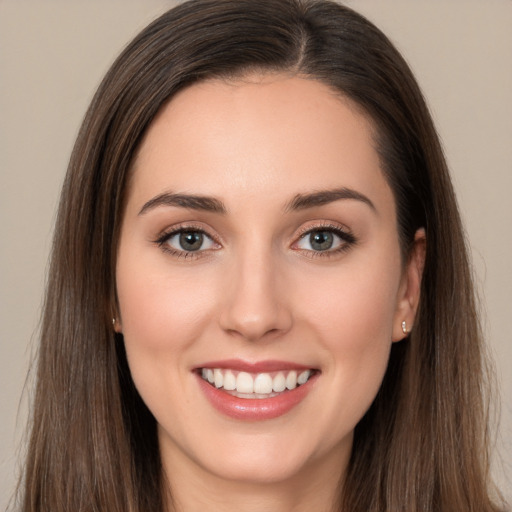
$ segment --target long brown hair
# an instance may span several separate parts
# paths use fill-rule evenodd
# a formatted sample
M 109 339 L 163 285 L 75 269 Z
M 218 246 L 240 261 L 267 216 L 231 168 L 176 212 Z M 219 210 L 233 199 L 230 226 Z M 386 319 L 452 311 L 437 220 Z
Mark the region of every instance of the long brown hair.
M 408 66 L 389 40 L 362 16 L 329 0 L 191 0 L 167 12 L 139 34 L 120 55 L 102 82 L 88 110 L 73 151 L 60 202 L 43 317 L 30 443 L 22 487 L 21 510 L 28 512 L 110 511 L 115 512 L 163 511 L 163 483 L 155 420 L 140 398 L 130 376 L 121 336 L 114 336 L 111 317 L 115 309 L 115 272 L 117 244 L 130 165 L 143 135 L 158 111 L 180 90 L 197 81 L 215 77 L 235 78 L 254 70 L 289 72 L 319 80 L 358 104 L 374 124 L 381 165 L 395 196 L 402 252 L 406 258 L 417 228 L 426 230 L 427 248 L 419 311 L 414 329 L 407 340 L 393 347 L 387 372 L 376 400 L 356 428 L 352 455 L 337 509 L 355 512 L 498 511 L 490 494 L 484 357 L 469 264 L 459 213 L 440 144 L 425 102 Z

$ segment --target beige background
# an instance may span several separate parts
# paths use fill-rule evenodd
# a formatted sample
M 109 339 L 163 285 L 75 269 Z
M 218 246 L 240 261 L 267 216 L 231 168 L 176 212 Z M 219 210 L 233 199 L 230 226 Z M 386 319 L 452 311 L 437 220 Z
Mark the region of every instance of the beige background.
M 172 3 L 159 0 L 87 0 L 0 0 L 0 223 L 1 227 L 0 282 L 0 510 L 4 509 L 14 486 L 30 388 L 27 384 L 25 398 L 21 398 L 31 354 L 37 342 L 36 334 L 52 228 L 59 191 L 73 141 L 93 90 L 119 50 L 139 30 Z M 495 465 L 496 476 L 507 496 L 512 497 L 512 315 L 512 0 L 352 0 L 348 4 L 364 13 L 390 36 L 411 64 L 425 92 L 446 149 L 471 245 L 485 315 L 485 328 L 502 387 L 502 419 L 498 452 L 504 459 L 503 465 Z

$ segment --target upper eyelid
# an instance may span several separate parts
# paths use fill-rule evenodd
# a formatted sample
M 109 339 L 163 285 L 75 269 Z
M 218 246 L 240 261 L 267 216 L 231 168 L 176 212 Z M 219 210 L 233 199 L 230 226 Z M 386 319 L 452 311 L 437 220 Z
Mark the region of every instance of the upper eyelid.
M 209 229 L 200 223 L 184 221 L 162 230 L 156 239 L 156 242 L 161 243 L 175 235 L 181 232 L 192 231 L 196 231 L 201 233 L 208 237 L 219 245 L 223 245 L 223 237 L 217 234 L 212 233 L 213 229 Z M 315 231 L 324 230 L 330 230 L 338 233 L 342 233 L 355 238 L 350 229 L 345 225 L 338 222 L 323 220 L 317 221 L 308 221 L 295 231 L 293 236 L 292 245 L 310 233 Z
M 322 230 L 331 230 L 337 232 L 341 232 L 347 234 L 352 234 L 352 231 L 348 227 L 343 224 L 339 223 L 335 223 L 331 221 L 319 221 L 321 222 L 311 224 L 306 226 L 302 226 L 298 231 L 297 235 L 299 239 L 312 232 Z
M 173 247 L 169 242 L 171 239 L 184 232 L 198 232 L 204 235 L 214 244 L 220 246 L 221 245 L 214 236 L 210 235 L 205 229 L 186 224 L 181 226 L 180 225 L 171 227 L 163 230 L 153 243 L 155 243 L 164 253 L 169 253 L 176 258 L 191 258 L 195 259 L 203 257 L 210 253 L 212 250 L 216 250 L 218 248 L 210 248 L 194 251 L 190 251 Z
M 213 235 L 210 230 L 200 225 L 193 223 L 189 223 L 186 222 L 163 229 L 157 237 L 157 240 L 164 240 L 170 238 L 178 233 L 190 231 L 191 232 L 199 232 L 207 236 L 217 243 L 221 243 L 219 235 Z
M 315 224 L 303 227 L 301 230 L 299 235 L 295 237 L 291 247 L 297 245 L 309 234 L 319 231 L 331 231 L 340 239 L 344 247 L 348 247 L 358 242 L 358 238 L 346 225 L 339 223 L 335 223 L 327 221 L 322 221 L 318 224 Z M 334 251 L 329 250 L 317 253 L 326 255 Z M 317 252 L 308 250 L 308 252 L 316 253 Z

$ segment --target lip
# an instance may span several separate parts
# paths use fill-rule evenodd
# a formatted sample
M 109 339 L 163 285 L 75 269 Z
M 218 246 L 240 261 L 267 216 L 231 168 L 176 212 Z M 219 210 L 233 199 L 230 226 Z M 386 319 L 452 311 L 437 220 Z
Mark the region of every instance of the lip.
M 267 373 L 282 370 L 294 370 L 301 371 L 311 369 L 311 367 L 286 361 L 270 360 L 255 362 L 250 362 L 237 359 L 228 359 L 230 360 L 212 361 L 206 362 L 196 367 L 196 369 L 209 368 L 229 369 L 251 373 Z
M 263 421 L 279 417 L 287 413 L 297 406 L 306 398 L 318 379 L 320 372 L 315 372 L 306 383 L 291 390 L 285 391 L 274 397 L 259 399 L 251 399 L 239 398 L 213 386 L 202 378 L 200 374 L 196 371 L 196 377 L 201 390 L 214 408 L 224 415 L 237 420 L 252 421 Z M 306 366 L 288 362 L 276 361 L 265 361 L 254 363 L 245 362 L 240 360 L 225 360 L 206 363 L 197 368 L 217 368 L 244 371 L 250 373 L 269 372 L 281 370 L 303 370 L 312 368 Z

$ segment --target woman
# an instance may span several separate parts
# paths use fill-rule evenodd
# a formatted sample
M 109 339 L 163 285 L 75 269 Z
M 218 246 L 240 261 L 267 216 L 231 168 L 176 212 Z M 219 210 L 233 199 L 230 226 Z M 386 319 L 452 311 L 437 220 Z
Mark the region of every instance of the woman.
M 398 510 L 498 510 L 489 487 L 481 341 L 460 219 L 439 142 L 420 92 L 406 64 L 386 38 L 360 15 L 331 2 L 198 0 L 169 11 L 140 34 L 114 63 L 92 102 L 74 149 L 61 200 L 44 315 L 32 431 L 24 483 L 23 510 L 301 510 L 393 511 Z

